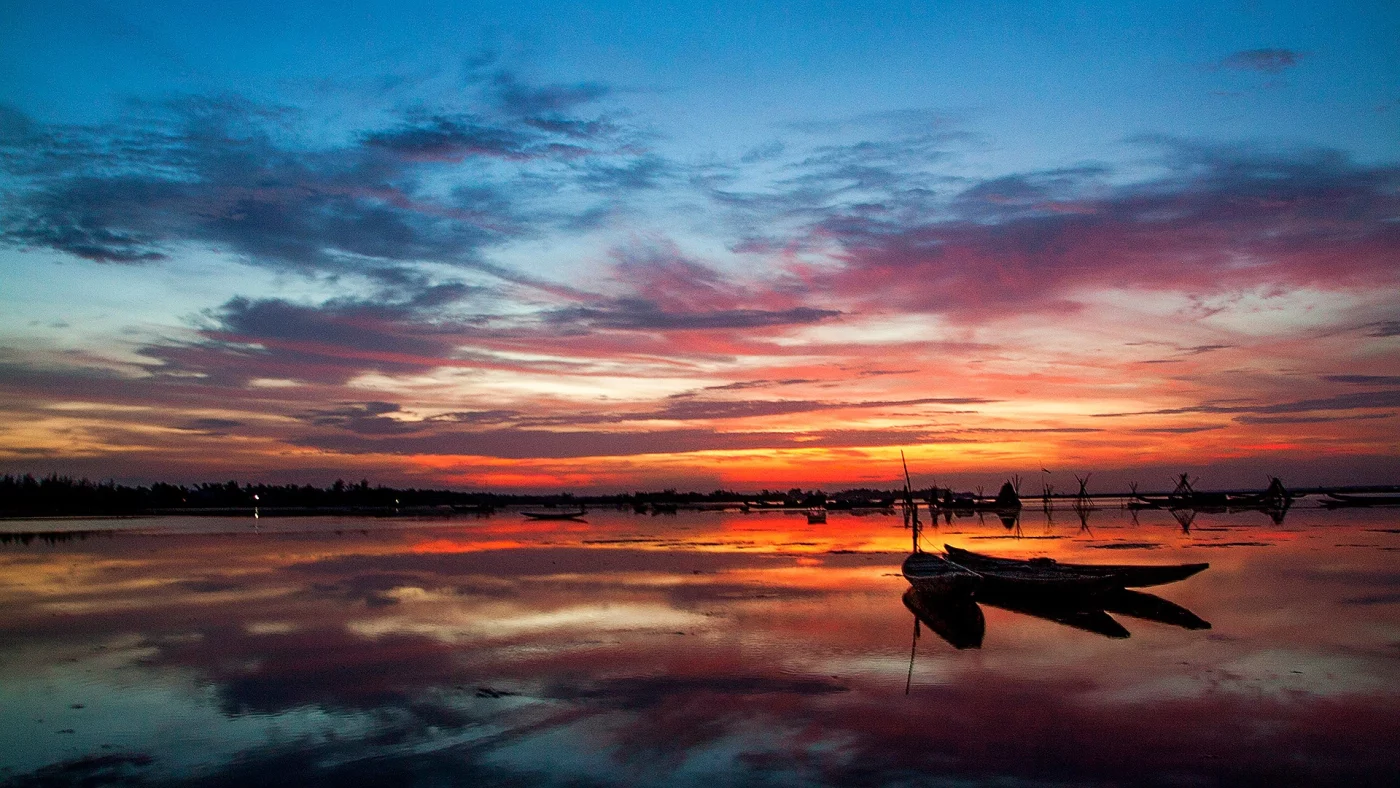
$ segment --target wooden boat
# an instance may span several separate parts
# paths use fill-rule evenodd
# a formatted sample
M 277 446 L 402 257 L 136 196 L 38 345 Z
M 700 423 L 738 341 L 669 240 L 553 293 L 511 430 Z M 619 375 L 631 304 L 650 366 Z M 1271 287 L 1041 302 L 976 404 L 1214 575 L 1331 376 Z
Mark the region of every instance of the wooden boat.
M 895 500 L 892 496 L 882 498 L 840 499 L 828 500 L 824 507 L 830 511 L 873 510 L 884 510 L 892 508 L 895 504 Z
M 1175 582 L 1189 577 L 1209 567 L 1208 563 L 1172 565 L 1119 565 L 1063 564 L 1050 558 L 1012 559 L 984 555 L 945 544 L 945 549 L 951 561 L 985 576 L 989 571 L 1008 572 L 1017 567 L 1027 567 L 1037 574 L 1049 576 L 1062 575 L 1068 578 L 1090 577 L 1110 581 L 1101 586 L 1102 590 L 1115 587 L 1146 587 Z
M 1177 484 L 1173 492 L 1167 495 L 1148 495 L 1134 494 L 1134 498 L 1140 502 L 1157 508 L 1206 510 L 1213 509 L 1225 510 L 1230 504 L 1230 495 L 1222 492 L 1200 492 L 1195 490 L 1189 474 L 1183 473 L 1178 478 Z
M 1139 495 L 1135 496 L 1139 502 L 1151 505 L 1156 508 L 1223 508 L 1230 505 L 1230 495 L 1223 493 L 1215 493 L 1194 493 L 1187 495 Z
M 766 500 L 760 499 L 760 500 L 744 502 L 752 509 L 777 509 L 790 508 L 791 505 L 786 501 Z
M 1058 567 L 1044 567 L 1027 562 L 991 566 L 967 567 L 951 555 L 952 562 L 972 571 L 980 577 L 979 600 L 984 593 L 1000 593 L 1038 597 L 1081 596 L 1094 594 L 1123 586 L 1121 580 L 1117 575 L 1081 574 L 1063 571 Z
M 967 594 L 977 588 L 982 579 L 980 575 L 949 561 L 939 554 L 922 552 L 913 552 L 904 560 L 901 569 L 903 575 L 913 587 L 922 591 L 949 594 Z
M 521 514 L 527 518 L 537 520 L 579 520 L 587 513 L 583 509 L 575 512 L 541 511 L 522 511 Z
M 902 572 L 912 585 L 946 591 L 977 588 L 1050 596 L 1089 594 L 1122 586 L 1116 575 L 1080 574 L 1055 568 L 1046 569 L 1029 562 L 1010 562 L 977 568 L 968 567 L 952 555 L 944 556 L 922 552 L 920 546 L 920 526 L 906 464 L 905 502 L 912 533 L 911 554 L 904 561 Z M 1007 482 L 1002 491 L 1015 495 L 1012 482 Z
M 1285 488 L 1280 479 L 1276 477 L 1270 477 L 1270 484 L 1267 489 L 1259 493 L 1227 494 L 1228 505 L 1232 508 L 1260 508 L 1279 507 L 1286 508 L 1290 506 L 1295 496 Z
M 982 499 L 970 500 L 966 499 L 949 504 L 943 501 L 930 503 L 930 508 L 953 513 L 974 512 L 986 512 L 1001 513 L 1019 512 L 1022 507 L 1019 503 L 1015 504 L 1002 504 L 992 500 Z
M 1322 506 L 1330 507 L 1355 507 L 1378 506 L 1393 506 L 1400 505 L 1400 495 L 1366 495 L 1346 494 L 1327 492 L 1328 498 L 1321 501 Z

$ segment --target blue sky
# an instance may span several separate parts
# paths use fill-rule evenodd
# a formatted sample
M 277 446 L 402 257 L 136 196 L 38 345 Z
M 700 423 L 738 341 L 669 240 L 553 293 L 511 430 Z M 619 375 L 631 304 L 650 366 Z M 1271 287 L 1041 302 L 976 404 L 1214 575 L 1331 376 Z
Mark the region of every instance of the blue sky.
M 138 479 L 170 472 L 372 474 L 499 485 L 861 480 L 860 463 L 900 448 L 968 473 L 1032 466 L 1046 457 L 1127 467 L 1199 456 L 1243 470 L 1341 451 L 1359 468 L 1397 452 L 1397 203 L 1400 199 L 1400 10 L 1392 4 L 1148 3 L 246 3 L 238 4 L 7 2 L 0 13 L 1 360 L 11 379 L 0 400 L 14 426 L 0 436 L 5 469 L 61 469 Z M 962 372 L 930 382 L 925 370 L 950 364 Z
M 458 62 L 492 53 L 540 82 L 596 80 L 611 85 L 684 153 L 727 152 L 783 134 L 781 124 L 911 108 L 935 109 L 989 136 L 1009 159 L 1043 165 L 1106 155 L 1104 148 L 1136 134 L 1276 139 L 1338 147 L 1365 158 L 1387 158 L 1400 131 L 1395 103 L 1400 13 L 1389 3 L 868 3 L 242 3 L 230 6 L 189 3 L 6 3 L 2 66 L 8 103 L 46 120 L 95 120 L 109 117 L 124 100 L 181 92 L 235 91 L 267 100 L 364 106 L 392 82 L 453 70 Z M 1297 66 L 1273 73 L 1220 65 L 1236 52 L 1272 48 L 1300 53 Z

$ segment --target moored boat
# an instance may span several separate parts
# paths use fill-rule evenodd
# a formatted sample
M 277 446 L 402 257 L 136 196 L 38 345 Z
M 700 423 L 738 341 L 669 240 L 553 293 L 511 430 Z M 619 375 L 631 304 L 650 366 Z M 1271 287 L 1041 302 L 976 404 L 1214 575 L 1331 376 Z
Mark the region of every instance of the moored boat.
M 522 511 L 521 514 L 527 518 L 537 520 L 579 520 L 587 513 L 583 509 L 575 512 L 539 511 Z
M 1295 496 L 1286 489 L 1279 478 L 1270 476 L 1270 484 L 1267 489 L 1259 493 L 1227 494 L 1228 505 L 1232 508 L 1253 508 L 1286 507 L 1290 506 Z
M 974 590 L 981 582 L 982 578 L 976 573 L 949 561 L 937 553 L 913 552 L 905 559 L 901 567 L 902 574 L 913 587 L 921 591 L 950 594 L 966 594 Z
M 1223 492 L 1201 492 L 1194 489 L 1194 482 L 1187 473 L 1182 473 L 1178 478 L 1177 484 L 1172 493 L 1165 495 L 1147 495 L 1134 493 L 1133 497 L 1135 501 L 1153 508 L 1208 510 L 1219 510 L 1223 511 L 1232 505 L 1231 495 Z M 1260 496 L 1272 494 L 1275 489 L 1272 483 L 1270 489 Z M 1278 489 L 1282 491 L 1282 485 L 1278 482 Z M 1277 478 L 1272 481 L 1277 483 Z
M 1329 508 L 1342 507 L 1391 506 L 1400 505 L 1400 495 L 1372 495 L 1346 494 L 1327 492 L 1328 498 L 1321 501 L 1322 505 Z
M 1072 584 L 1074 579 L 1086 577 L 1109 581 L 1100 588 L 1124 587 L 1146 587 L 1176 582 L 1196 574 L 1209 567 L 1208 563 L 1169 565 L 1109 565 L 1060 563 L 1051 558 L 1011 559 L 984 555 L 945 544 L 945 549 L 951 561 L 985 576 L 990 572 L 1005 573 L 1019 571 L 1028 576 L 1042 576 L 1050 580 L 1059 575 Z M 1016 567 L 1026 567 L 1022 571 Z
M 976 573 L 980 578 L 979 599 L 983 593 L 1022 595 L 1033 597 L 1048 597 L 1090 595 L 1122 587 L 1121 579 L 1115 575 L 1078 574 L 1028 563 L 992 566 L 964 567 Z M 950 556 L 954 563 L 963 566 L 957 559 Z

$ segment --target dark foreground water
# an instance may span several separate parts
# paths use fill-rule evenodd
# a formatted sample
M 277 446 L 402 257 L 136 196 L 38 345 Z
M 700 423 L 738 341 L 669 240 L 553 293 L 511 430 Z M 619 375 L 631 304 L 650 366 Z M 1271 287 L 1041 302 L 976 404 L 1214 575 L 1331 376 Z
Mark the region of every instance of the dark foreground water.
M 1400 773 L 1400 508 L 1329 512 L 1303 504 L 1277 526 L 1260 513 L 1201 514 L 1187 531 L 1166 512 L 1097 511 L 1085 529 L 1071 513 L 1029 513 L 1016 531 L 971 517 L 940 525 L 928 539 L 1001 554 L 1106 562 L 1211 562 L 1206 573 L 1154 591 L 1165 603 L 1123 611 L 1042 612 L 1069 624 L 983 604 L 981 647 L 958 649 L 924 625 L 918 640 L 898 568 L 909 539 L 898 517 L 834 515 L 822 526 L 793 515 L 683 512 L 666 518 L 592 511 L 587 523 L 526 523 L 516 514 L 446 520 L 181 518 L 0 523 L 0 783 L 19 785 L 835 785 L 1396 784 Z M 952 640 L 968 646 L 965 610 L 950 613 Z

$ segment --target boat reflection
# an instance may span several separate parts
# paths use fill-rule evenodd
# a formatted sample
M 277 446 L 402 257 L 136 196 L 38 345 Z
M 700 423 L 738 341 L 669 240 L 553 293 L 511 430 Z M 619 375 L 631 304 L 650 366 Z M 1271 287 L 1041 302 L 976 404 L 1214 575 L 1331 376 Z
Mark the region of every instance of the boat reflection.
M 980 648 L 985 634 L 985 617 L 980 607 L 969 595 L 944 593 L 933 591 L 921 591 L 911 586 L 904 593 L 903 602 L 921 624 L 932 630 L 956 649 Z
M 980 588 L 975 595 L 911 587 L 903 595 L 903 603 L 921 623 L 957 649 L 981 648 L 986 627 L 983 605 L 1037 618 L 1115 639 L 1129 638 L 1130 631 L 1110 614 L 1150 621 L 1191 630 L 1211 629 L 1211 624 L 1184 607 L 1152 594 L 1126 589 L 1114 589 L 1091 595 L 1048 595 L 1032 591 Z
M 1116 639 L 1129 638 L 1130 632 L 1107 613 L 1094 597 L 1057 596 L 997 589 L 978 595 L 977 600 L 983 604 L 1021 614 L 1054 622 L 1066 626 Z

